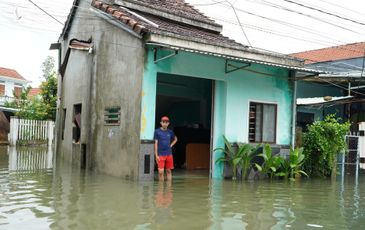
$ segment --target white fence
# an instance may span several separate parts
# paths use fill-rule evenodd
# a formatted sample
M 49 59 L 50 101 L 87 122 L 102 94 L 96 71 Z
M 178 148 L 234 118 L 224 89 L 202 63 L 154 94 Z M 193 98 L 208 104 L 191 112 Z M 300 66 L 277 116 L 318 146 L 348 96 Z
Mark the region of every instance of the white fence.
M 45 121 L 33 120 L 19 119 L 15 117 L 11 117 L 10 122 L 10 132 L 8 137 L 10 146 L 14 146 L 20 143 L 47 143 L 51 147 L 53 141 L 54 135 L 54 126 L 55 126 L 53 121 Z

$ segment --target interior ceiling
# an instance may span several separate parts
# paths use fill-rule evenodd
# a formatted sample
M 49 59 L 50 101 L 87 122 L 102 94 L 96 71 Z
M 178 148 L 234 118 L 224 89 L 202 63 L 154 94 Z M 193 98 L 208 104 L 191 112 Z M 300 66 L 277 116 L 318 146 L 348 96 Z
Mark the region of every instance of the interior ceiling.
M 174 103 L 181 102 L 193 101 L 193 99 L 178 97 L 167 96 L 161 95 L 157 95 L 157 100 L 156 107 L 157 111 L 161 112 L 163 110 L 170 108 Z

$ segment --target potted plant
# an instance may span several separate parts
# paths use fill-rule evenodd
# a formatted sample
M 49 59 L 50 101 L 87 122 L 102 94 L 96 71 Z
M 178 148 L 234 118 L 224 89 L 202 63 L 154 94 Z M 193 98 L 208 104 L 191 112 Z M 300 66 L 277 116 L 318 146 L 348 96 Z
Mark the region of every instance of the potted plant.
M 247 174 L 247 173 L 251 165 L 251 161 L 256 154 L 257 150 L 259 146 L 254 147 L 249 144 L 243 144 L 237 143 L 237 147 L 233 147 L 230 142 L 229 142 L 225 136 L 223 136 L 224 141 L 225 145 L 225 148 L 218 148 L 213 151 L 221 151 L 225 154 L 224 155 L 217 159 L 215 163 L 219 163 L 223 162 L 232 167 L 232 180 L 236 180 L 237 178 L 237 174 L 239 167 L 242 171 L 242 178 L 246 180 Z
M 285 180 L 290 179 L 288 180 L 294 181 L 297 176 L 303 175 L 308 176 L 306 172 L 304 172 L 301 168 L 304 162 L 305 156 L 303 153 L 303 148 L 297 148 L 295 149 L 291 148 L 290 150 L 290 154 L 288 158 L 282 161 L 281 166 L 281 172 L 277 173 L 278 176 L 283 176 Z
M 266 144 L 263 149 L 263 152 L 257 156 L 259 156 L 262 157 L 264 161 L 262 165 L 261 166 L 256 163 L 255 164 L 256 168 L 262 173 L 269 176 L 269 177 L 271 181 L 276 174 L 281 165 L 284 160 L 281 156 L 274 156 L 272 153 L 272 149 L 270 145 L 268 144 Z

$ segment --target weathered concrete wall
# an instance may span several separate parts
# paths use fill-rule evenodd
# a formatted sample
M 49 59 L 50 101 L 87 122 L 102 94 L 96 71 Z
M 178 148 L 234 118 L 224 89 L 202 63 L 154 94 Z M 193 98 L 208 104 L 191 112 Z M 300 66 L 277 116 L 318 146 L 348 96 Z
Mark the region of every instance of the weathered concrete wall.
M 62 86 L 62 98 L 60 120 L 61 124 L 63 119 L 65 119 L 65 126 L 63 132 L 64 139 L 61 140 L 62 132 L 58 138 L 58 147 L 59 152 L 64 159 L 70 162 L 75 158 L 75 154 L 79 154 L 79 151 L 73 151 L 73 149 L 79 149 L 79 144 L 72 143 L 72 135 L 74 107 L 75 104 L 82 104 L 81 119 L 81 123 L 82 125 L 81 130 L 80 143 L 89 143 L 89 137 L 88 127 L 90 126 L 89 117 L 90 102 L 91 100 L 89 92 L 90 82 L 93 69 L 92 62 L 93 64 L 93 56 L 84 51 L 73 50 L 71 53 L 68 66 L 63 79 Z M 64 109 L 66 109 L 66 114 L 63 114 Z M 78 155 L 76 159 L 80 159 Z M 75 161 L 73 164 L 77 164 Z
M 81 143 L 87 145 L 87 167 L 92 168 L 98 172 L 110 175 L 135 179 L 138 177 L 138 165 L 140 142 L 139 134 L 140 128 L 140 121 L 141 89 L 143 69 L 143 60 L 144 50 L 142 41 L 119 28 L 100 18 L 93 11 L 89 11 L 90 5 L 90 0 L 82 1 L 74 19 L 69 35 L 63 44 L 63 58 L 66 54 L 68 41 L 74 38 L 82 40 L 92 39 L 94 45 L 93 54 L 83 51 L 72 51 L 67 67 L 63 84 L 61 108 L 67 108 L 65 139 L 59 146 L 63 146 L 58 150 L 65 155 L 70 155 L 72 151 L 71 134 L 73 105 L 82 102 L 82 120 Z M 105 126 L 104 121 L 104 111 L 106 107 L 121 106 L 120 125 L 116 126 Z

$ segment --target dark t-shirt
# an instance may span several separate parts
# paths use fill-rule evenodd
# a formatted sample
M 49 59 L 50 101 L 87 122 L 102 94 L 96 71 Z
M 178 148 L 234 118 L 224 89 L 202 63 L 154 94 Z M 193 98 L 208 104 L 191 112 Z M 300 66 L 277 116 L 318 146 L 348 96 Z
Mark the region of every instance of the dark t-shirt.
M 174 140 L 175 136 L 175 135 L 172 130 L 168 129 L 167 130 L 163 130 L 160 128 L 158 129 L 156 129 L 154 133 L 154 140 L 158 140 L 158 155 L 161 156 L 167 156 L 172 154 L 172 150 L 170 146 L 171 142 Z

